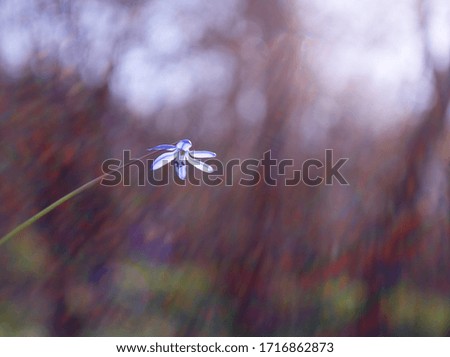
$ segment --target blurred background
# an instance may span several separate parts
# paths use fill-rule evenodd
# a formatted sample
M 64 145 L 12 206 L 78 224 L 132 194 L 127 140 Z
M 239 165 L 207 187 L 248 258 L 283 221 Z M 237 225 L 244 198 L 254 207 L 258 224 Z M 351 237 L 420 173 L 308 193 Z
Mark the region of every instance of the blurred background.
M 33 214 L 101 173 L 101 163 L 108 158 L 122 158 L 122 150 L 129 149 L 134 157 L 141 157 L 148 147 L 190 138 L 195 148 L 216 151 L 220 160 L 259 158 L 269 148 L 276 159 L 293 158 L 298 169 L 306 158 L 324 159 L 325 149 L 334 149 L 334 157 L 350 158 L 341 171 L 350 185 L 293 186 L 190 186 L 138 187 L 136 179 L 130 187 L 95 187 L 67 202 L 0 248 L 0 336 L 450 336 L 450 132 L 449 128 L 450 4 L 446 1 L 311 1 L 101 0 L 0 0 L 0 235 L 4 235 Z

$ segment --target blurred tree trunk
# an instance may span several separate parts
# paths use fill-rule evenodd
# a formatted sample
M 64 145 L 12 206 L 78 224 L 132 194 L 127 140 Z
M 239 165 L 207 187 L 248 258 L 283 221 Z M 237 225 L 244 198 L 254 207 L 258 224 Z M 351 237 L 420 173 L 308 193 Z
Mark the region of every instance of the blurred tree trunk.
M 108 104 L 108 86 L 88 90 L 76 79 L 60 81 L 60 72 L 55 68 L 55 75 L 44 81 L 30 74 L 17 83 L 5 84 L 10 87 L 6 92 L 13 119 L 9 123 L 14 128 L 10 132 L 18 137 L 9 136 L 7 140 L 17 148 L 17 154 L 27 168 L 28 184 L 34 181 L 34 196 L 28 198 L 34 205 L 36 212 L 46 207 L 55 201 L 100 174 L 98 165 L 109 155 L 106 147 L 97 144 L 105 137 L 104 127 L 100 122 Z M 124 229 L 118 216 L 116 220 L 109 219 L 115 216 L 115 206 L 110 196 L 110 191 L 95 186 L 88 194 L 83 193 L 42 218 L 34 225 L 39 228 L 51 257 L 48 269 L 48 275 L 43 286 L 54 310 L 49 322 L 49 330 L 53 336 L 78 336 L 82 334 L 87 321 L 94 323 L 92 312 L 100 307 L 92 305 L 92 311 L 76 312 L 68 302 L 72 290 L 79 284 L 90 284 L 94 293 L 99 274 L 113 257 L 120 242 L 119 238 Z M 33 115 L 21 115 L 28 108 L 33 108 Z M 115 227 L 115 233 L 113 237 L 109 235 L 110 229 Z M 12 193 L 19 189 L 12 184 L 10 188 Z
M 238 255 L 231 263 L 233 270 L 229 271 L 226 278 L 229 292 L 237 299 L 235 317 L 232 330 L 234 336 L 265 336 L 274 335 L 282 323 L 280 313 L 270 303 L 268 267 L 278 265 L 276 258 L 281 239 L 286 239 L 279 234 L 280 215 L 283 211 L 279 187 L 270 185 L 270 181 L 278 178 L 274 169 L 272 173 L 266 168 L 259 167 L 260 181 L 256 186 L 246 189 L 242 193 L 245 203 L 243 210 L 252 223 Z M 253 151 L 262 155 L 270 150 L 270 158 L 278 161 L 283 158 L 282 153 L 284 149 L 287 136 L 287 124 L 292 117 L 294 110 L 299 106 L 298 77 L 299 50 L 302 38 L 298 35 L 297 22 L 291 14 L 292 8 L 287 4 L 268 2 L 251 2 L 247 16 L 258 20 L 264 32 L 265 63 L 261 70 L 262 81 L 265 85 L 267 112 L 260 128 L 259 135 Z
M 445 131 L 445 122 L 450 96 L 449 88 L 450 78 L 450 68 L 446 71 L 440 72 L 434 71 L 435 96 L 430 108 L 424 115 L 421 121 L 410 138 L 405 144 L 404 158 L 406 165 L 398 180 L 393 185 L 390 191 L 386 192 L 385 197 L 386 206 L 373 226 L 377 230 L 376 239 L 376 246 L 365 260 L 363 271 L 363 277 L 368 287 L 368 296 L 364 310 L 357 324 L 357 332 L 359 336 L 385 336 L 393 334 L 388 327 L 386 317 L 383 313 L 381 305 L 383 297 L 399 284 L 401 276 L 402 261 L 412 255 L 410 247 L 420 247 L 417 241 L 420 237 L 418 232 L 424 223 L 418 211 L 417 203 L 423 183 L 423 178 L 427 169 L 427 165 L 436 153 L 437 146 Z

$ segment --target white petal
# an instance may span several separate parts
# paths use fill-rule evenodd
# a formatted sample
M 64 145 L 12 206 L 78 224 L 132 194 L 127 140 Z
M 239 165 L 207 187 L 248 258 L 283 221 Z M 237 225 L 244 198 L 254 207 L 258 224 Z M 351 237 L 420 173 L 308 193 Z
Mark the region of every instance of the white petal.
M 171 151 L 176 149 L 177 148 L 173 145 L 167 144 L 163 144 L 147 149 L 149 151 L 169 150 Z
M 174 151 L 168 152 L 161 155 L 157 158 L 155 160 L 152 165 L 152 170 L 156 170 L 165 165 L 169 163 L 174 160 L 177 155 L 177 151 L 176 150 Z
M 196 167 L 196 168 L 208 173 L 210 173 L 214 171 L 212 167 L 212 166 L 209 165 L 203 162 L 192 157 L 188 154 L 186 157 L 189 163 Z
M 191 141 L 187 139 L 182 139 L 184 140 L 180 140 L 176 145 L 176 148 L 185 151 L 189 150 L 192 146 L 192 142 Z
M 197 158 L 209 158 L 216 157 L 216 155 L 214 152 L 208 151 L 199 150 L 195 150 L 193 151 L 189 151 L 192 157 Z
M 186 178 L 186 174 L 187 170 L 186 170 L 187 168 L 185 164 L 180 164 L 180 165 L 175 167 L 176 171 L 178 175 L 181 180 L 185 180 Z

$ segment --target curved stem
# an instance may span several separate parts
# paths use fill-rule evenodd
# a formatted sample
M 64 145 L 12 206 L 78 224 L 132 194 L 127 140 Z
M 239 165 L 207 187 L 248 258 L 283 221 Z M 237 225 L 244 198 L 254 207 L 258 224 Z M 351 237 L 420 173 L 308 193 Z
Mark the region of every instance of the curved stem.
M 39 219 L 70 199 L 99 182 L 105 177 L 126 167 L 136 162 L 146 158 L 155 153 L 156 151 L 148 153 L 147 154 L 135 160 L 130 161 L 125 165 L 123 165 L 114 170 L 112 170 L 86 183 L 64 196 L 45 208 L 34 215 L 33 216 L 16 227 L 11 231 L 2 237 L 0 239 L 0 246 L 8 241 L 13 237 L 23 230 L 31 225 Z

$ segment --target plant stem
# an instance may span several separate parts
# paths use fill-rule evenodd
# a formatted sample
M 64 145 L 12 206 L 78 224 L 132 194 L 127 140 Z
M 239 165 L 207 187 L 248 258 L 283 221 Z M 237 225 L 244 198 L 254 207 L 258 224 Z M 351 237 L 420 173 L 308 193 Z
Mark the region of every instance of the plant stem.
M 64 196 L 45 208 L 34 215 L 33 216 L 16 227 L 11 231 L 2 237 L 0 239 L 0 246 L 8 241 L 13 237 L 26 228 L 31 225 L 39 219 L 70 199 L 101 181 L 105 177 L 126 167 L 136 162 L 144 159 L 154 154 L 156 151 L 148 153 L 147 154 L 135 160 L 130 161 L 125 165 L 120 166 L 116 169 L 108 172 L 86 183 Z

